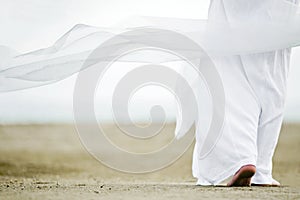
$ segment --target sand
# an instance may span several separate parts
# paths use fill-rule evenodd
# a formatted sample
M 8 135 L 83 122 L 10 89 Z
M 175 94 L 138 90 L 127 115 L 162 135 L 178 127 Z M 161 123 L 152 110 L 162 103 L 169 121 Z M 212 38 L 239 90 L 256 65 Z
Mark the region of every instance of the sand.
M 107 199 L 200 199 L 204 198 L 215 199 L 300 199 L 300 125 L 294 124 L 284 124 L 274 159 L 274 177 L 282 183 L 282 187 L 250 187 L 246 188 L 208 187 L 195 186 L 195 180 L 192 176 L 191 171 L 192 154 L 193 146 L 175 163 L 157 172 L 146 174 L 126 174 L 111 169 L 105 166 L 92 157 L 82 146 L 74 126 L 70 125 L 12 125 L 0 126 L 0 199 Z M 144 145 L 134 145 L 137 151 L 142 151 L 148 148 Z M 117 133 L 116 128 L 108 125 L 106 129 L 112 133 Z M 170 133 L 174 130 L 174 125 L 169 125 L 164 131 Z M 124 145 L 132 146 L 130 141 L 126 141 Z M 117 139 L 119 134 L 115 134 L 112 138 Z M 158 142 L 152 141 L 152 145 L 156 146 Z

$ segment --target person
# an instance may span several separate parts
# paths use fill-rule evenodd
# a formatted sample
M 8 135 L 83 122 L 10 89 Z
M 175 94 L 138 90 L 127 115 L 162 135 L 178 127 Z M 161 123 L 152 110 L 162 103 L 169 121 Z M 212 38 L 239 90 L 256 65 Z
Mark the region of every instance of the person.
M 233 175 L 227 186 L 247 186 L 251 185 L 266 186 L 278 186 L 281 184 L 272 177 L 272 159 L 277 143 L 283 119 L 283 113 L 287 87 L 287 82 L 291 49 L 283 49 L 275 51 L 249 55 L 221 56 L 212 58 L 217 68 L 223 82 L 226 100 L 225 117 L 224 125 L 221 137 L 210 154 L 201 158 L 199 154 L 203 140 L 203 136 L 200 129 L 196 131 L 196 142 L 193 157 L 193 175 L 198 179 L 197 184 L 202 185 L 216 185 Z M 209 20 L 219 21 L 228 23 L 249 18 L 256 19 L 272 20 L 272 16 L 268 16 L 268 11 L 266 5 L 271 5 L 272 1 L 265 0 L 235 1 L 211 0 L 209 11 Z M 299 0 L 290 0 L 291 3 L 297 4 Z

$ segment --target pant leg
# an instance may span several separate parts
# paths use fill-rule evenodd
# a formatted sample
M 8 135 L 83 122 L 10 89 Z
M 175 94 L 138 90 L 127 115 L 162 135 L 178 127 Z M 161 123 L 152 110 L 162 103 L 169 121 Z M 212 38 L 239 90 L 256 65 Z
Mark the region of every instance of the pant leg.
M 257 167 L 257 171 L 253 178 L 252 179 L 252 183 L 261 184 L 272 184 L 273 180 L 272 173 L 272 160 L 273 156 L 278 140 L 282 123 L 283 117 L 283 115 L 279 115 L 279 116 L 275 118 L 271 121 L 266 123 L 259 126 L 258 132 L 257 149 L 258 153 L 256 167 Z
M 269 65 L 265 74 L 269 76 L 265 78 L 267 84 L 261 85 L 263 86 L 261 91 L 258 90 L 258 96 L 260 96 L 261 101 L 263 109 L 262 116 L 260 120 L 260 124 L 258 129 L 257 144 L 258 157 L 257 158 L 257 171 L 252 180 L 253 183 L 262 184 L 271 184 L 275 181 L 272 176 L 272 159 L 277 145 L 281 127 L 283 119 L 283 112 L 286 95 L 288 73 L 289 69 L 290 55 L 291 49 L 283 49 L 275 52 L 265 58 L 265 64 Z M 287 0 L 292 3 L 299 4 L 299 0 Z
M 257 148 L 258 156 L 256 165 L 257 171 L 252 180 L 253 183 L 262 184 L 270 184 L 273 182 L 272 173 L 272 159 L 277 143 L 283 118 L 284 107 L 286 95 L 288 73 L 289 71 L 290 49 L 285 49 L 283 50 L 279 50 L 275 52 L 271 52 L 253 55 L 243 56 L 243 64 L 249 81 L 258 98 L 262 109 L 257 132 Z
M 207 136 L 207 132 L 202 131 L 203 124 L 199 121 L 196 128 L 196 142 L 193 160 L 193 174 L 198 180 L 198 185 L 216 185 L 233 175 L 241 166 L 249 164 L 256 165 L 257 155 L 257 131 L 261 109 L 259 105 L 258 100 L 251 87 L 248 81 L 239 56 L 234 56 L 230 57 L 213 58 L 223 83 L 225 95 L 225 120 L 220 134 L 220 138 L 215 142 L 215 145 L 212 149 L 209 154 L 203 157 L 200 156 L 203 145 Z M 204 103 L 200 101 L 199 104 Z

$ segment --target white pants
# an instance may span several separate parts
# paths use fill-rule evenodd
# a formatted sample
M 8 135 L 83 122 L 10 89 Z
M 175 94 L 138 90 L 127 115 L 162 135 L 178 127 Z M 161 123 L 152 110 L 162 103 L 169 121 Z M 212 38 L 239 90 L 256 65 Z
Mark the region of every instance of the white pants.
M 225 105 L 225 121 L 221 136 L 215 147 L 209 155 L 203 158 L 199 158 L 199 153 L 204 137 L 200 129 L 198 128 L 196 134 L 196 142 L 193 159 L 193 174 L 198 180 L 198 184 L 203 185 L 214 185 L 219 183 L 231 176 L 242 166 L 248 164 L 256 165 L 257 171 L 252 180 L 253 183 L 262 184 L 270 184 L 273 182 L 272 173 L 272 159 L 277 142 L 282 122 L 284 105 L 286 95 L 287 79 L 289 67 L 290 53 L 290 48 L 273 52 L 264 53 L 252 55 L 220 57 L 213 59 L 224 85 L 225 95 L 226 100 Z M 258 0 L 253 0 L 253 5 L 246 5 L 237 0 L 235 5 L 226 6 L 226 1 L 218 0 L 213 0 L 211 4 L 209 17 L 218 20 L 224 20 L 228 21 L 233 20 L 240 15 L 252 17 L 254 8 Z M 201 123 L 196 126 L 201 127 Z

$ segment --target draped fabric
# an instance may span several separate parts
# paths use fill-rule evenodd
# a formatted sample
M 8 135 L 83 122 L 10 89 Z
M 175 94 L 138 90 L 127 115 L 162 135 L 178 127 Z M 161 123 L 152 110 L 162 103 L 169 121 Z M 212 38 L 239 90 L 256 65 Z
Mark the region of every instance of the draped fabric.
M 58 40 L 50 47 L 22 54 L 17 53 L 8 47 L 0 46 L 0 91 L 2 92 L 38 86 L 51 83 L 65 78 L 79 71 L 91 52 L 109 38 L 125 31 L 143 27 L 150 27 L 170 30 L 178 32 L 190 38 L 197 43 L 210 55 L 237 55 L 264 52 L 296 46 L 300 44 L 300 15 L 298 7 L 286 1 L 282 0 L 251 1 L 251 3 L 245 3 L 241 0 L 237 1 L 233 0 L 224 1 L 224 9 L 231 14 L 225 17 L 230 18 L 230 22 L 211 18 L 210 20 L 160 18 L 154 17 L 134 17 L 124 21 L 121 26 L 104 28 L 91 26 L 80 24 L 75 26 Z M 155 59 L 164 62 L 174 61 L 174 58 L 166 56 L 158 56 L 154 58 L 149 58 L 145 61 L 144 56 L 139 55 L 117 60 L 120 62 L 146 62 Z M 241 16 L 243 12 L 250 13 L 248 17 Z M 129 37 L 123 39 L 128 42 L 132 39 Z M 185 49 L 185 51 L 194 51 L 194 49 Z M 112 58 L 105 58 L 108 62 Z M 243 9 L 239 8 L 243 5 Z

